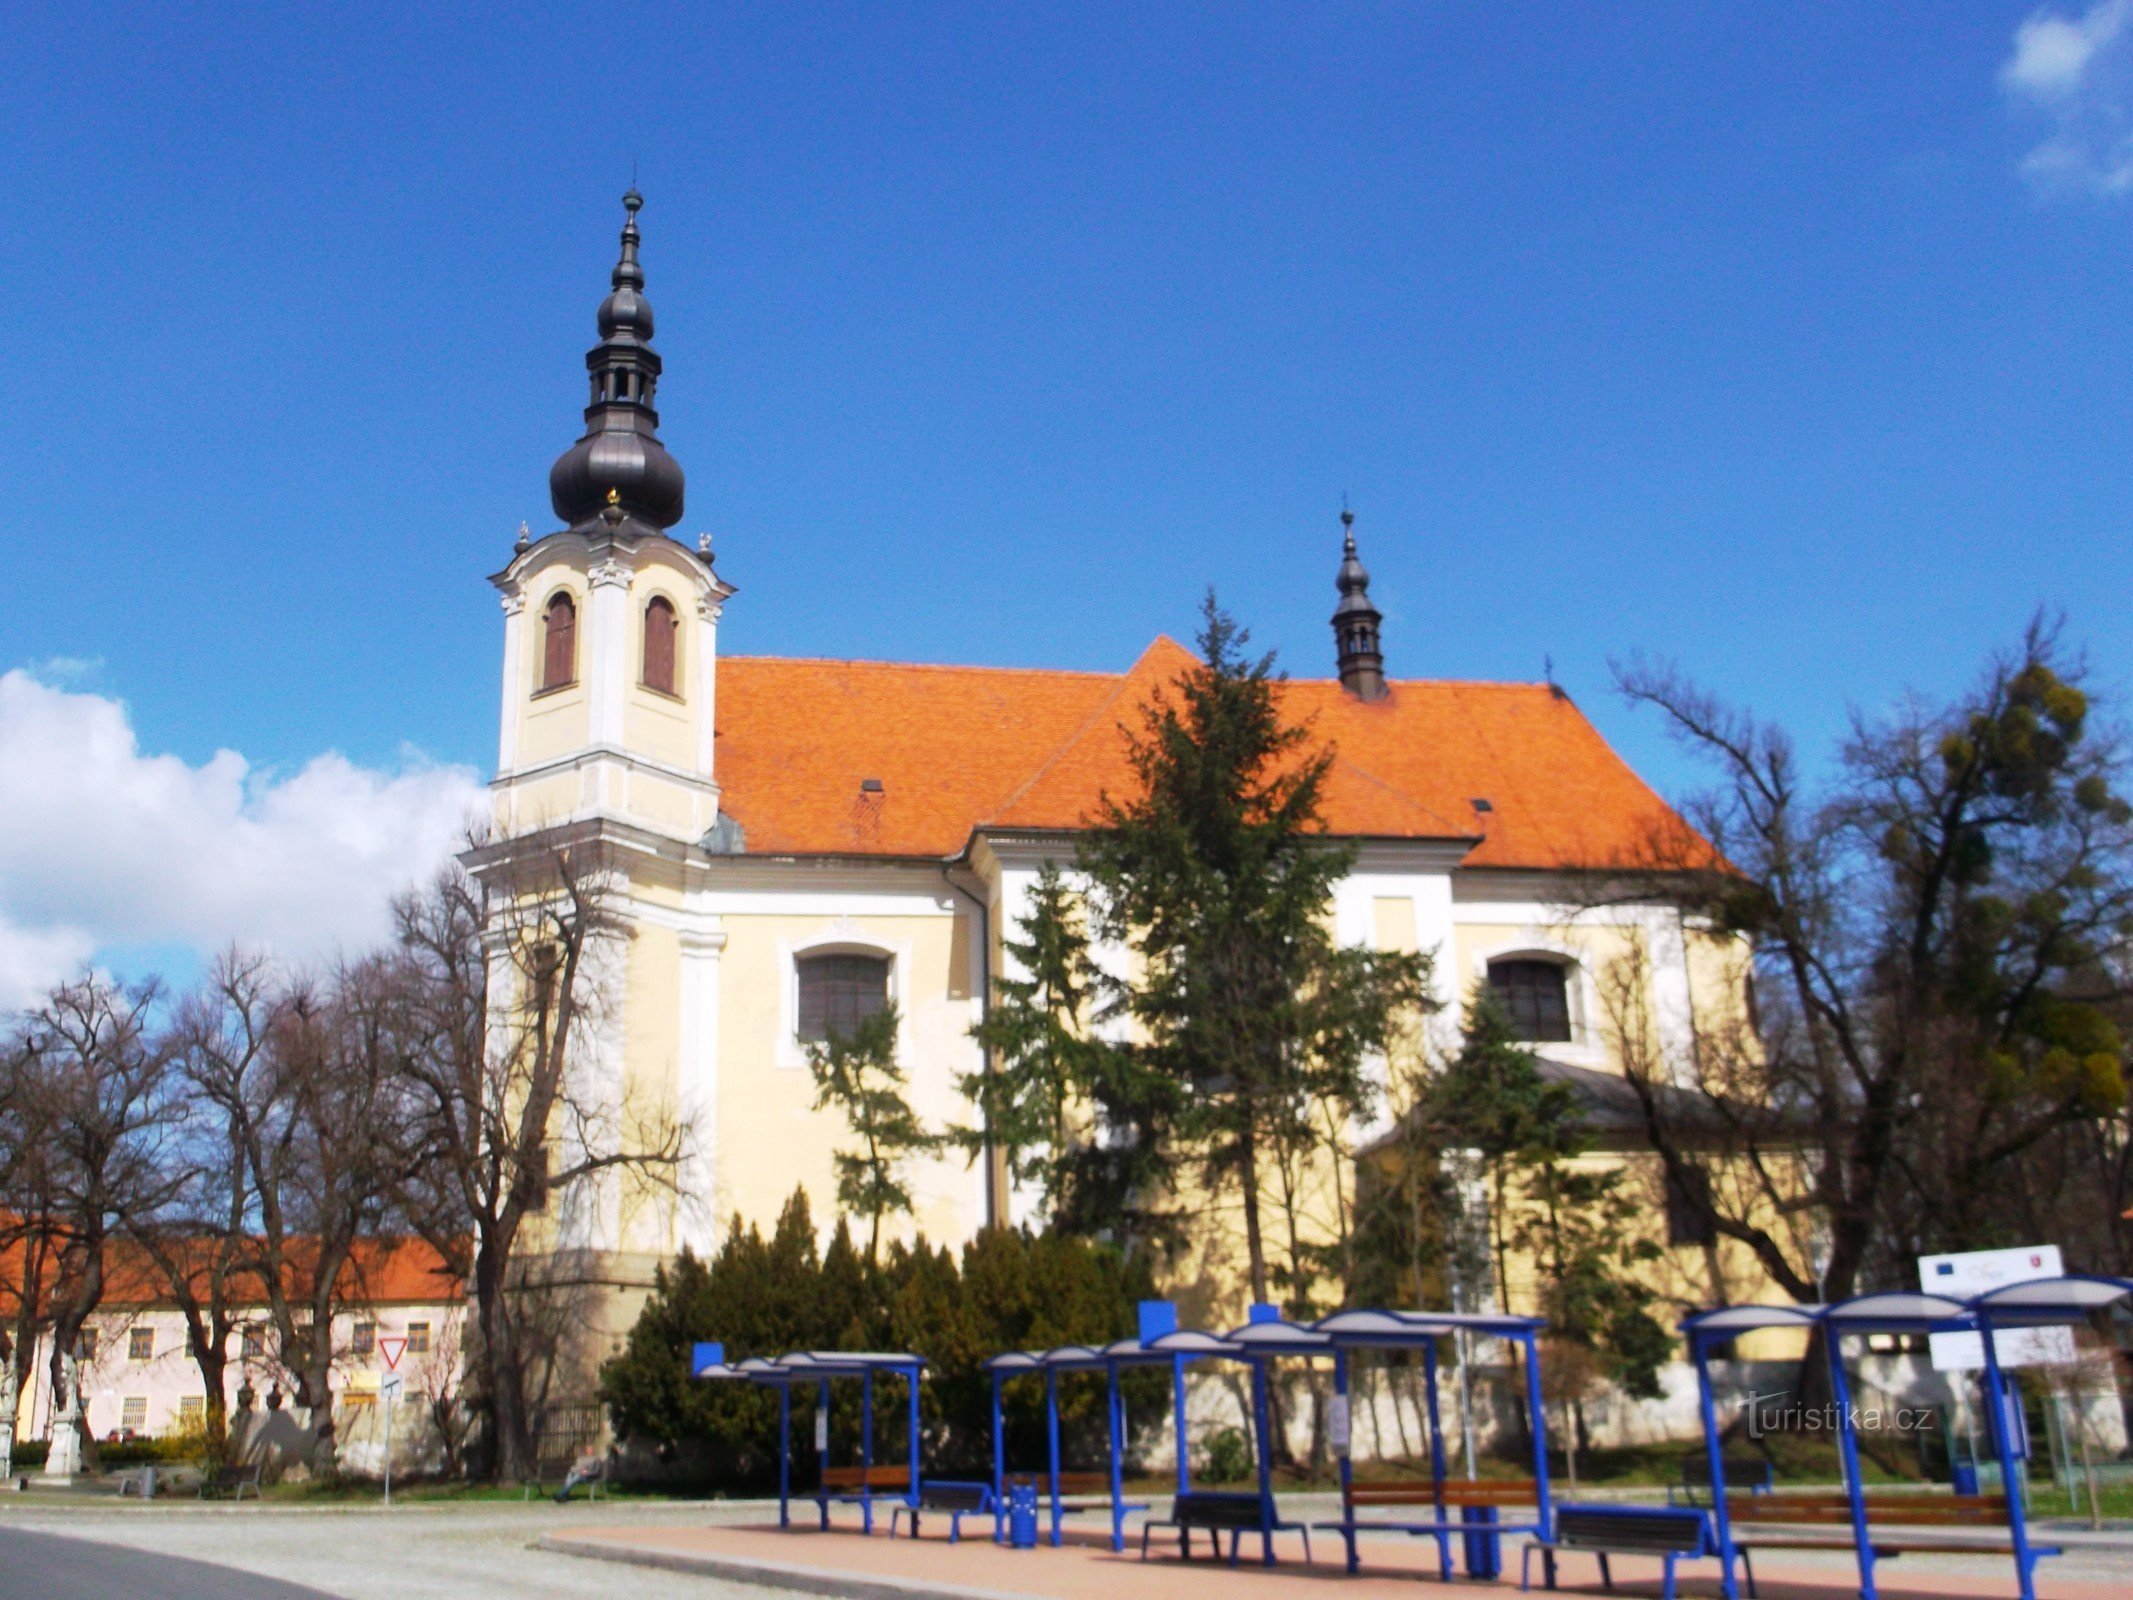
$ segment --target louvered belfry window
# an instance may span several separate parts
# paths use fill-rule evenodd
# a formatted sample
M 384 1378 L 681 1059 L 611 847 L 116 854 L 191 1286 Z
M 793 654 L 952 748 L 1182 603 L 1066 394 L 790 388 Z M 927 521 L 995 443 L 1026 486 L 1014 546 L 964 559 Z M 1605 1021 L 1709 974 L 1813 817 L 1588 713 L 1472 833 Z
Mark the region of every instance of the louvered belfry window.
M 676 694 L 676 647 L 678 620 L 672 603 L 664 597 L 655 597 L 648 603 L 645 613 L 642 681 L 646 687 L 669 694 Z
M 1511 1021 L 1518 1039 L 1531 1042 L 1569 1042 L 1571 1038 L 1566 969 L 1560 962 L 1533 959 L 1493 961 L 1487 970 L 1491 989 Z
M 567 594 L 557 593 L 546 607 L 542 689 L 551 689 L 569 685 L 575 681 L 575 634 L 576 612 L 574 604 Z
M 798 1036 L 802 1041 L 823 1041 L 834 1035 L 848 1036 L 862 1021 L 888 1008 L 888 962 L 885 958 L 851 954 L 831 954 L 804 958 L 798 962 L 799 989 Z

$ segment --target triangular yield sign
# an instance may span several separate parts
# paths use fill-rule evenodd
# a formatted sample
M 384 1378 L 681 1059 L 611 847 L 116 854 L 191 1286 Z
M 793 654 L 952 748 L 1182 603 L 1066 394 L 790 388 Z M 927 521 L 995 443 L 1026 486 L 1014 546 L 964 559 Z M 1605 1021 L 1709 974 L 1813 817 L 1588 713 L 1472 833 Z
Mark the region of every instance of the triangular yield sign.
M 378 1337 L 377 1349 L 383 1357 L 388 1370 L 396 1369 L 398 1360 L 405 1350 L 408 1342 L 405 1336 L 390 1335 Z

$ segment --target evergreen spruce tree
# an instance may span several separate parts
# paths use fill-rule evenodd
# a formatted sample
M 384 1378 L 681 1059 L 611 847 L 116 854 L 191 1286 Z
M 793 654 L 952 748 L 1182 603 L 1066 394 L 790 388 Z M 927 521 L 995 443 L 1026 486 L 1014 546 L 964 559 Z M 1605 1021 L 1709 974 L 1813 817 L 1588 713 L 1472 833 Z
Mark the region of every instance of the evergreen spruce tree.
M 1351 1112 L 1371 1098 L 1363 1063 L 1423 1001 L 1422 962 L 1413 955 L 1339 949 L 1325 921 L 1334 889 L 1353 864 L 1353 851 L 1328 839 L 1319 809 L 1333 752 L 1282 718 L 1273 656 L 1247 656 L 1248 635 L 1208 596 L 1199 641 L 1201 660 L 1148 708 L 1128 750 L 1141 793 L 1123 801 L 1106 797 L 1101 827 L 1086 840 L 1082 863 L 1093 884 L 1101 931 L 1131 944 L 1143 960 L 1122 1004 L 1141 1029 L 1140 1060 L 1171 1093 L 1135 1126 L 1144 1185 L 1190 1160 L 1211 1194 L 1235 1200 L 1243 1215 L 1250 1293 L 1263 1302 L 1273 1295 L 1262 1201 L 1274 1152 L 1325 1099 Z
M 859 1143 L 858 1150 L 839 1150 L 834 1157 L 839 1202 L 847 1212 L 867 1218 L 869 1227 L 868 1262 L 878 1261 L 882 1217 L 910 1212 L 913 1200 L 903 1177 L 903 1163 L 911 1156 L 939 1149 L 942 1138 L 926 1130 L 904 1096 L 905 1073 L 895 1058 L 899 1016 L 893 1006 L 867 1018 L 847 1033 L 831 1032 L 829 1039 L 808 1045 L 808 1060 L 816 1085 L 815 1109 L 836 1108 Z

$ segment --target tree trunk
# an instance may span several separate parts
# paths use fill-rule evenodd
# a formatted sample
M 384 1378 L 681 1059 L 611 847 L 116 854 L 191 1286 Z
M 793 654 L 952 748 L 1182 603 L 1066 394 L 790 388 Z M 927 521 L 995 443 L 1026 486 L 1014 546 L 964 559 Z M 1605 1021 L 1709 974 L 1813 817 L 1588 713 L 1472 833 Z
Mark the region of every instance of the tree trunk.
M 210 1466 L 220 1466 L 229 1458 L 229 1450 L 226 1387 L 227 1354 L 217 1350 L 205 1354 L 195 1351 L 195 1363 L 202 1376 L 205 1393 L 204 1405 L 205 1455 Z
M 506 1483 L 532 1482 L 537 1466 L 518 1368 L 515 1332 L 506 1303 L 505 1263 L 498 1253 L 484 1248 L 476 1269 L 477 1302 L 488 1382 L 485 1398 L 493 1458 L 498 1479 Z

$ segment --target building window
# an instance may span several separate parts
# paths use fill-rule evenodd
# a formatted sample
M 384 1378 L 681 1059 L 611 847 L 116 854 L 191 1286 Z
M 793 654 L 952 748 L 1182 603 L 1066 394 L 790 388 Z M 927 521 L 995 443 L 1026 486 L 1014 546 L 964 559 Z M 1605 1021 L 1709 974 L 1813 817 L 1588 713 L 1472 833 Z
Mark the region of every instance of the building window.
M 642 680 L 645 687 L 670 695 L 676 693 L 676 659 L 679 622 L 673 604 L 664 597 L 654 597 L 647 605 L 644 616 L 644 635 Z
M 575 639 L 576 607 L 568 594 L 558 593 L 548 603 L 544 616 L 544 641 L 542 690 L 550 690 L 567 686 L 575 682 Z
M 75 1352 L 78 1361 L 95 1361 L 98 1347 L 98 1335 L 96 1329 L 84 1327 L 78 1331 Z
M 245 1326 L 242 1330 L 241 1341 L 241 1353 L 244 1358 L 262 1358 L 265 1353 L 265 1329 L 257 1324 Z
M 204 1425 L 205 1411 L 205 1397 L 201 1395 L 180 1396 L 178 1401 L 177 1416 L 181 1429 L 195 1429 Z
M 128 1432 L 140 1432 L 147 1427 L 148 1401 L 145 1395 L 125 1396 L 122 1401 L 121 1428 Z
M 1716 1233 L 1710 1216 L 1711 1182 L 1707 1171 L 1692 1167 L 1668 1173 L 1666 1184 L 1666 1217 L 1668 1244 L 1675 1247 L 1704 1247 L 1716 1243 Z
M 130 1329 L 128 1340 L 128 1356 L 131 1361 L 144 1362 L 152 1359 L 154 1354 L 154 1334 L 153 1329 Z
M 798 963 L 799 990 L 798 1037 L 804 1041 L 823 1041 L 833 1034 L 846 1036 L 869 1018 L 887 1009 L 889 964 L 887 958 L 852 954 L 832 954 L 802 958 Z
M 374 1321 L 359 1321 L 354 1324 L 352 1336 L 351 1350 L 354 1355 L 367 1356 L 374 1353 L 376 1341 L 376 1326 Z
M 1517 1039 L 1532 1042 L 1569 1042 L 1572 1037 L 1568 1003 L 1567 968 L 1560 962 L 1541 959 L 1516 959 L 1491 962 L 1488 969 L 1489 987 L 1510 1020 Z
M 412 1354 L 425 1354 L 431 1349 L 431 1324 L 426 1321 L 410 1321 L 406 1326 L 406 1352 Z

